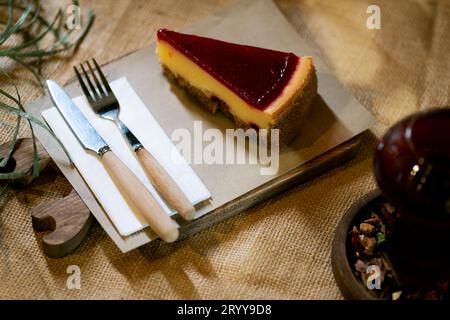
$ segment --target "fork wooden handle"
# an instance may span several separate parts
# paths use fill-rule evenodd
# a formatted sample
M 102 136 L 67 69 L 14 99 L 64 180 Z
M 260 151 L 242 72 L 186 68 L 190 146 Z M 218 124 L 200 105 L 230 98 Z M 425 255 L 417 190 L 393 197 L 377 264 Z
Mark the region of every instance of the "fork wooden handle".
M 144 185 L 132 172 L 112 151 L 107 151 L 102 157 L 101 161 L 123 195 L 130 204 L 138 210 L 150 227 L 160 238 L 166 242 L 173 242 L 178 239 L 179 233 L 178 228 L 175 222 L 169 217 Z
M 193 219 L 195 215 L 195 208 L 183 192 L 176 183 L 156 159 L 144 147 L 136 151 L 136 155 L 148 177 L 161 196 L 165 199 L 167 203 L 185 219 L 189 221 Z

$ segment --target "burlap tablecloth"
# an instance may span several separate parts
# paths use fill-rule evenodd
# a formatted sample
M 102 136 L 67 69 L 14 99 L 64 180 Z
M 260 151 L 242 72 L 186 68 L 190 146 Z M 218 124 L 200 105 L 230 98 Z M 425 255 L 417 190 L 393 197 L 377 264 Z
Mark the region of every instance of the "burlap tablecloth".
M 358 198 L 375 187 L 372 171 L 372 155 L 376 139 L 388 126 L 409 113 L 433 106 L 441 106 L 450 104 L 450 36 L 450 1 L 375 1 L 381 8 L 381 30 L 368 30 L 366 26 L 367 8 L 374 1 L 277 1 L 278 5 L 300 34 L 310 39 L 324 60 L 361 103 L 380 121 L 372 130 L 375 136 L 367 138 L 359 155 L 345 165 L 193 237 L 175 244 L 153 243 L 123 255 L 96 223 L 85 242 L 73 254 L 61 259 L 48 259 L 39 247 L 42 235 L 33 231 L 29 211 L 33 205 L 61 197 L 71 189 L 64 179 L 56 175 L 43 176 L 30 187 L 20 190 L 10 189 L 0 200 L 0 298 L 92 298 L 185 299 L 210 298 L 340 299 L 341 295 L 333 278 L 330 262 L 331 243 L 336 225 L 347 208 Z M 81 3 L 82 7 L 92 4 L 97 15 L 93 28 L 77 53 L 69 59 L 48 61 L 44 69 L 45 76 L 64 82 L 72 76 L 70 65 L 94 55 L 99 61 L 108 61 L 144 46 L 154 39 L 155 31 L 162 26 L 173 28 L 181 27 L 232 3 L 234 1 L 178 1 L 98 0 Z M 66 287 L 67 267 L 75 264 L 81 269 L 81 290 L 71 290 Z M 13 130 L 14 118 L 0 113 L 0 142 L 7 142 Z M 21 80 L 20 88 L 24 101 L 33 100 L 42 94 L 32 81 Z M 43 1 L 50 14 L 55 7 L 65 7 L 63 1 Z M 29 75 L 16 71 L 20 77 L 30 79 Z M 30 135 L 24 125 L 21 136 Z M 2 81 L 2 88 L 9 86 Z

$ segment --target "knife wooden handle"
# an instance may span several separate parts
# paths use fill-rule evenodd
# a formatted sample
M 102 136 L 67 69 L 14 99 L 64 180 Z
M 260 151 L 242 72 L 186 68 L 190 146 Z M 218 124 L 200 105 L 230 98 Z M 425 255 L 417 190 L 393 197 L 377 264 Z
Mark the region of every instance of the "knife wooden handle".
M 165 199 L 167 203 L 185 219 L 189 221 L 193 219 L 195 215 L 195 208 L 183 192 L 172 178 L 155 158 L 144 147 L 136 151 L 136 155 L 148 177 L 161 196 Z
M 178 239 L 179 233 L 178 228 L 175 222 L 169 217 L 144 185 L 132 172 L 112 151 L 108 151 L 102 156 L 101 161 L 116 184 L 122 194 L 130 204 L 138 210 L 150 227 L 160 238 L 166 242 L 173 242 Z

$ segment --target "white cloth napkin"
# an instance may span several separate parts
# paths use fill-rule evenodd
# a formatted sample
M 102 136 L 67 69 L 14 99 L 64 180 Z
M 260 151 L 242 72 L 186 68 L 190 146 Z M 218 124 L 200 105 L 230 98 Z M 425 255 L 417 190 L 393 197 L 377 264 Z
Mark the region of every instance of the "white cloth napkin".
M 204 184 L 180 154 L 172 142 L 130 85 L 126 78 L 121 78 L 109 83 L 121 106 L 120 118 L 167 171 L 192 203 L 196 204 L 210 198 L 211 194 Z M 122 196 L 96 155 L 83 149 L 57 109 L 53 107 L 42 112 L 43 116 L 53 131 L 67 149 L 75 165 L 121 235 L 126 236 L 141 230 L 147 226 L 138 213 L 133 211 Z M 117 126 L 111 121 L 100 118 L 92 110 L 83 95 L 72 99 L 91 124 L 108 144 L 114 152 L 146 186 L 170 216 L 175 213 L 164 203 L 147 178 L 144 172 Z

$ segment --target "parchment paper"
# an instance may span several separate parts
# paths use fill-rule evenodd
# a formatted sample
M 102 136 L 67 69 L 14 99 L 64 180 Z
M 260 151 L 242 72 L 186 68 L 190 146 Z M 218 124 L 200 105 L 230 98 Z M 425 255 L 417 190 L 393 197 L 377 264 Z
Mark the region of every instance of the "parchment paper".
M 300 37 L 274 4 L 268 0 L 261 1 L 246 1 L 179 31 L 188 32 L 234 42 L 293 52 L 299 55 L 312 55 L 316 66 L 319 84 L 319 96 L 308 121 L 295 141 L 280 154 L 280 165 L 278 176 L 329 150 L 370 127 L 374 121 L 372 117 L 339 82 L 312 50 L 307 40 Z M 232 122 L 224 116 L 213 115 L 205 111 L 181 89 L 171 83 L 162 75 L 153 44 L 103 67 L 110 80 L 126 76 L 137 93 L 158 121 L 169 137 L 173 131 L 182 127 L 193 133 L 193 121 L 202 121 L 203 130 L 210 128 L 217 128 L 223 131 L 234 126 Z M 276 177 L 261 175 L 259 165 L 218 165 L 192 164 L 193 169 L 211 192 L 212 198 L 209 203 L 199 209 L 199 215 L 203 215 L 247 192 Z M 116 231 L 76 170 L 65 167 L 60 169 L 77 191 L 86 204 L 109 235 L 122 251 L 128 251 L 154 239 L 154 235 L 148 231 L 137 233 L 129 237 L 121 237 Z M 50 136 L 43 130 L 36 126 L 36 135 L 57 164 L 65 160 L 65 156 Z M 26 106 L 27 110 L 40 118 L 41 111 L 52 106 L 47 97 Z M 75 83 L 66 88 L 72 96 L 80 95 L 80 90 Z

